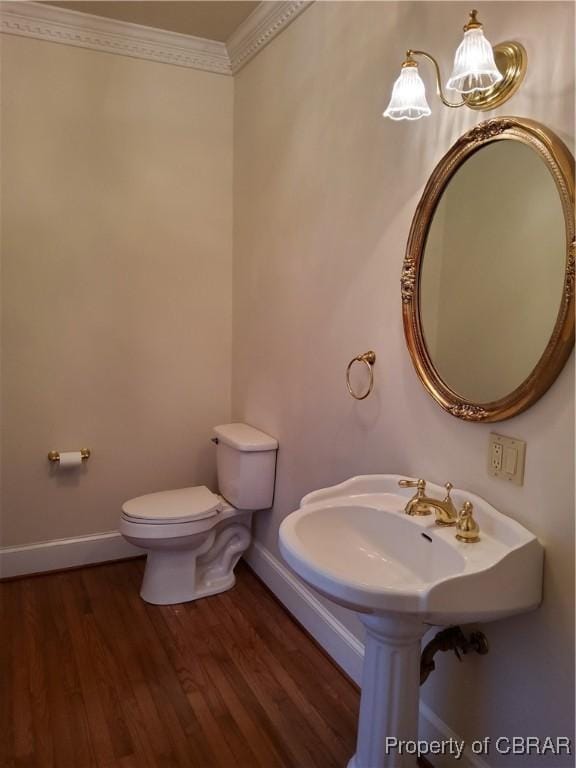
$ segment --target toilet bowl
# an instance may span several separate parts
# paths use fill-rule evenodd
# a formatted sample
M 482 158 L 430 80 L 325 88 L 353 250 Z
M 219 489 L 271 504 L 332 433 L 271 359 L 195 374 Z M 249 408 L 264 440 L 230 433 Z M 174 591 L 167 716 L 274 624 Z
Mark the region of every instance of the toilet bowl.
M 233 587 L 235 582 L 234 569 L 239 559 L 251 542 L 251 520 L 253 511 L 269 508 L 273 501 L 277 440 L 246 424 L 228 424 L 214 428 L 217 451 L 217 466 L 220 494 L 213 493 L 206 486 L 196 486 L 148 494 L 124 502 L 119 529 L 128 542 L 147 551 L 147 559 L 140 595 L 146 602 L 163 605 L 186 602 L 222 592 Z

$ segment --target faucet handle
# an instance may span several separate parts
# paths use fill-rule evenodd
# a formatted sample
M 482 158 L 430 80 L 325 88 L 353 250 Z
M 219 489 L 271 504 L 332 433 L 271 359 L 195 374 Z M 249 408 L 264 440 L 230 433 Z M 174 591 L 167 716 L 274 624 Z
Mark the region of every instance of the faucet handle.
M 398 481 L 398 485 L 403 488 L 417 488 L 418 492 L 418 495 L 423 495 L 426 487 L 426 481 L 423 479 L 411 480 L 407 479 L 403 479 Z
M 480 540 L 479 534 L 480 530 L 479 526 L 473 516 L 473 506 L 471 502 L 467 501 L 460 510 L 456 527 L 456 538 L 460 541 L 467 543 L 474 543 Z
M 398 481 L 398 485 L 403 488 L 417 488 L 416 492 L 406 505 L 404 510 L 407 515 L 428 515 L 433 512 L 425 499 L 426 480 L 422 479 L 415 480 L 411 479 L 403 479 Z

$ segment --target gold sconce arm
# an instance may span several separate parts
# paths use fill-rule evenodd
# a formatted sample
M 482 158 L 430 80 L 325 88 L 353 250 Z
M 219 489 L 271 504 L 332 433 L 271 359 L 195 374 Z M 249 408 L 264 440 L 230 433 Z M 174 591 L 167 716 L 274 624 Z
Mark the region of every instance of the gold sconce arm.
M 420 56 L 425 58 L 432 63 L 434 69 L 436 80 L 436 91 L 438 96 L 444 105 L 450 108 L 459 108 L 467 103 L 463 100 L 457 103 L 453 103 L 447 100 L 445 96 L 442 88 L 440 68 L 435 58 L 430 54 L 424 51 L 410 49 L 407 52 L 407 59 L 409 60 L 414 56 Z

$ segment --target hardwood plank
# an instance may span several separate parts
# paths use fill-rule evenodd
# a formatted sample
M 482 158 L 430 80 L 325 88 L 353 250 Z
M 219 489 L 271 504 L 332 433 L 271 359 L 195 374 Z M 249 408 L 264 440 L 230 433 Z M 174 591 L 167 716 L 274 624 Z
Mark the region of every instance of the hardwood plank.
M 14 658 L 13 654 L 16 644 L 14 633 L 9 631 L 14 622 L 18 596 L 18 585 L 0 585 L 0 644 L 0 679 L 3 690 L 15 692 L 13 696 L 0 696 L 0 721 L 3 725 L 0 729 L 0 765 L 13 765 L 14 757 L 24 757 L 33 753 L 33 741 L 25 691 L 27 687 L 26 670 L 19 658 Z
M 115 674 L 121 676 L 124 694 L 120 699 L 120 707 L 134 746 L 146 755 L 147 761 L 156 766 L 177 764 L 174 755 L 173 746 L 153 695 L 156 685 L 153 665 L 149 677 L 142 661 L 140 646 L 146 628 L 126 608 L 121 598 L 121 590 L 108 578 L 110 570 L 115 566 L 108 566 L 99 571 L 87 570 L 82 577 L 91 601 L 94 620 L 108 667 L 115 670 Z M 133 626 L 139 627 L 137 632 L 131 631 Z
M 327 744 L 328 752 L 332 754 L 337 763 L 342 760 L 342 734 L 330 714 L 326 709 L 326 690 L 323 695 L 317 696 L 318 691 L 322 687 L 322 680 L 314 676 L 312 683 L 309 677 L 296 674 L 296 680 L 291 673 L 296 668 L 291 663 L 291 656 L 294 652 L 279 650 L 274 640 L 270 645 L 258 632 L 253 632 L 252 626 L 242 608 L 243 604 L 233 605 L 225 595 L 219 595 L 221 608 L 218 613 L 224 619 L 234 613 L 237 621 L 228 623 L 229 632 L 234 627 L 242 626 L 245 634 L 249 635 L 253 643 L 254 650 L 262 661 L 266 662 L 268 667 L 295 705 L 295 709 L 304 715 L 309 726 L 322 741 Z M 206 606 L 211 610 L 217 610 L 217 601 Z M 303 692 L 306 687 L 306 696 Z
M 42 634 L 42 647 L 39 651 L 45 674 L 43 682 L 45 688 L 44 693 L 49 712 L 51 731 L 54 746 L 53 755 L 55 768 L 63 768 L 74 765 L 74 728 L 72 723 L 68 724 L 69 710 L 69 700 L 62 674 L 68 666 L 68 661 L 61 652 L 59 641 L 55 607 L 52 592 L 53 580 L 43 579 L 38 581 L 34 592 L 35 606 L 38 612 L 37 626 Z
M 209 669 L 209 674 L 227 702 L 258 759 L 258 764 L 273 767 L 291 765 L 289 754 L 282 742 L 275 732 L 265 710 L 252 691 L 246 684 L 244 678 L 231 659 L 227 658 L 217 664 L 212 663 Z
M 150 606 L 138 597 L 144 562 L 134 560 L 0 583 L 0 672 L 3 676 L 0 703 L 0 761 L 2 768 L 273 768 L 342 768 L 354 750 L 358 693 L 245 566 L 238 569 L 238 586 L 227 593 L 179 606 Z
M 358 697 L 349 695 L 352 690 L 360 694 L 360 688 L 338 668 L 336 664 L 311 636 L 286 610 L 280 601 L 249 567 L 242 562 L 239 566 L 245 568 L 246 573 L 238 584 L 238 597 L 242 597 L 240 603 L 251 602 L 256 625 L 261 632 L 273 632 L 275 638 L 280 639 L 289 650 L 296 650 L 307 658 L 312 667 L 317 670 L 316 675 L 329 682 L 343 705 L 351 704 L 353 717 L 357 717 Z M 302 644 L 301 639 L 303 632 L 311 642 Z M 338 674 L 332 674 L 336 668 Z
M 292 754 L 292 765 L 297 766 L 316 766 L 321 767 L 334 765 L 326 751 L 327 745 L 321 746 L 306 716 L 294 703 L 291 693 L 280 683 L 269 662 L 263 649 L 257 645 L 243 644 L 239 637 L 240 633 L 236 634 L 224 625 L 214 626 L 210 639 L 212 654 L 217 658 L 225 647 L 247 683 L 251 686 L 264 705 L 267 713 L 277 730 L 286 736 L 286 745 Z M 201 606 L 205 612 L 211 612 L 212 608 L 206 600 Z
M 38 605 L 38 596 L 35 586 L 25 580 L 21 585 L 21 608 L 23 624 L 20 630 L 22 634 L 22 651 L 25 655 L 29 669 L 29 698 L 33 724 L 35 756 L 38 764 L 50 768 L 55 765 L 54 744 L 50 706 L 48 699 L 47 668 L 49 660 L 45 652 L 46 631 Z M 44 581 L 39 579 L 35 584 L 42 585 Z
M 101 767 L 113 764 L 116 757 L 131 753 L 131 742 L 125 728 L 114 728 L 120 735 L 115 747 L 113 736 L 107 722 L 106 712 L 114 709 L 110 705 L 106 706 L 106 698 L 105 689 L 101 684 L 97 674 L 97 665 L 90 652 L 91 646 L 85 630 L 85 617 L 91 613 L 87 596 L 84 591 L 79 589 L 81 582 L 66 575 L 63 579 L 64 583 L 63 593 L 64 613 L 67 625 L 70 629 L 71 642 L 77 665 L 83 672 L 79 677 L 79 683 L 86 709 L 90 740 L 92 744 L 97 765 Z
M 202 727 L 197 713 L 198 703 L 189 699 L 190 686 L 181 684 L 178 672 L 173 663 L 172 640 L 171 636 L 163 631 L 165 627 L 162 617 L 163 612 L 172 610 L 172 606 L 166 607 L 149 606 L 139 598 L 137 589 L 135 589 L 123 594 L 129 613 L 137 617 L 144 631 L 140 634 L 143 644 L 140 649 L 141 663 L 146 667 L 148 676 L 156 670 L 155 678 L 162 681 L 162 686 L 155 690 L 155 695 L 164 714 L 169 716 L 169 723 L 173 740 L 182 757 L 181 762 L 185 766 L 192 752 L 202 764 L 211 765 L 216 760 L 207 753 L 201 734 Z M 140 575 L 136 580 L 132 574 L 131 583 L 139 587 Z M 217 744 L 217 752 L 222 752 L 221 744 Z M 206 715 L 203 709 L 200 715 L 205 719 Z M 232 755 L 227 753 L 227 759 L 231 761 Z M 183 677 L 188 682 L 188 674 Z M 202 674 L 198 669 L 196 674 Z M 153 621 L 156 617 L 158 624 Z

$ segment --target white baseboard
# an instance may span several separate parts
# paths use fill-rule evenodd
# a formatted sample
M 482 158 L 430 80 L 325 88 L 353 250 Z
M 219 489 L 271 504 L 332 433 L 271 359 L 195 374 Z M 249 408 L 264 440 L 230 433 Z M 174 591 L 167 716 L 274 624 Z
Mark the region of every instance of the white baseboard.
M 109 532 L 79 537 L 55 540 L 20 546 L 0 548 L 0 578 L 6 578 L 69 568 L 138 556 L 143 554 L 142 550 L 130 545 L 117 531 Z
M 364 645 L 337 619 L 333 616 L 308 587 L 303 584 L 286 566 L 258 541 L 254 541 L 250 549 L 245 553 L 244 558 L 253 570 L 298 621 L 315 639 L 350 678 L 360 685 L 364 652 Z M 446 741 L 453 739 L 459 742 L 463 740 L 426 705 L 421 701 L 419 729 L 421 737 L 429 742 L 433 740 Z M 472 754 L 467 745 L 458 764 L 463 768 L 490 768 L 487 764 L 477 756 Z M 440 756 L 434 756 L 434 768 L 446 768 L 453 763 L 443 761 Z

